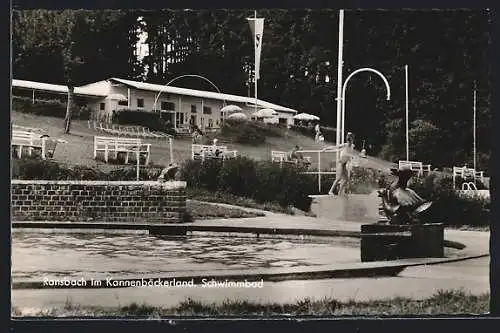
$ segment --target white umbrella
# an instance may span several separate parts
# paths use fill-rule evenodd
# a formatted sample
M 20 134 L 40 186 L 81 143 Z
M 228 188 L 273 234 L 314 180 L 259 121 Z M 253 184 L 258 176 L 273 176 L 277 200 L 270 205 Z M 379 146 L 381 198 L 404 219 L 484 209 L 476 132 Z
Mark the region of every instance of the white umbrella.
M 121 101 L 126 101 L 128 100 L 127 97 L 122 94 L 116 93 L 115 93 L 107 96 L 106 99 L 116 100 Z
M 291 117 L 294 119 L 299 120 L 312 121 L 316 120 L 320 120 L 320 118 L 314 115 L 309 114 L 305 113 L 301 113 Z
M 221 108 L 221 110 L 219 111 L 228 113 L 235 112 L 239 112 L 243 109 L 236 105 L 228 105 Z
M 236 113 L 234 113 L 228 116 L 227 118 L 231 119 L 235 119 L 246 120 L 248 118 L 244 113 L 238 112 Z
M 253 113 L 252 116 L 254 117 L 261 118 L 265 118 L 274 117 L 280 115 L 275 110 L 267 108 L 268 109 L 262 109 Z

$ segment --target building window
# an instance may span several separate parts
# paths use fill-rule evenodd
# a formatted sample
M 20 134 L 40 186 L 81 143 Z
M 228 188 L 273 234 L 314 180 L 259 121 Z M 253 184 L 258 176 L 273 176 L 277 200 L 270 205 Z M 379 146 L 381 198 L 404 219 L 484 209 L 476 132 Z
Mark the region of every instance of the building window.
M 172 102 L 168 102 L 162 101 L 161 104 L 161 110 L 170 111 L 174 111 L 175 109 L 175 104 Z
M 144 107 L 144 99 L 140 98 L 138 98 L 137 101 L 137 107 L 142 108 Z
M 125 100 L 125 101 L 122 100 L 118 102 L 118 105 L 123 106 L 128 106 L 128 101 Z
M 208 123 L 208 127 L 211 128 L 213 127 L 213 119 L 209 118 Z
M 100 103 L 100 110 L 105 110 L 105 103 Z
M 196 113 L 197 112 L 197 108 L 196 105 L 191 105 L 191 113 Z
M 212 112 L 211 107 L 208 107 L 204 106 L 203 109 L 203 114 L 212 114 Z

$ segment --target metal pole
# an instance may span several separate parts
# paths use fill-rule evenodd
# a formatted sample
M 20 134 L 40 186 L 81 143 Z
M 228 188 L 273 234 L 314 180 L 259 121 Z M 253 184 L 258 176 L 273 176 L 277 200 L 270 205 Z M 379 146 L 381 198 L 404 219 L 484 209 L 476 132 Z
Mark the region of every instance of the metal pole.
M 318 194 L 321 194 L 321 153 L 319 150 L 318 155 Z
M 169 144 L 170 159 L 170 163 L 173 163 L 174 159 L 173 158 L 173 141 L 171 137 L 168 138 Z
M 408 98 L 408 65 L 405 65 L 405 71 L 406 91 L 406 160 L 409 161 L 409 114 L 408 107 L 409 109 Z
M 476 176 L 475 178 L 476 172 L 476 84 L 474 81 L 474 91 L 473 118 L 473 158 L 474 178 L 474 183 L 476 180 Z
M 348 80 L 346 80 L 343 87 L 342 92 L 343 90 L 342 97 L 342 102 L 341 121 L 341 142 L 339 143 L 344 144 L 345 142 L 345 99 L 345 92 Z
M 343 56 L 343 32 L 344 14 L 344 10 L 340 10 L 339 15 L 339 25 L 338 48 L 338 65 L 337 88 L 337 115 L 336 138 L 336 146 L 339 146 L 341 142 L 341 132 L 342 110 L 342 101 L 341 97 L 343 81 L 342 78 Z M 341 151 L 337 150 L 336 154 L 336 158 L 337 170 L 340 162 L 340 152 Z M 336 178 L 340 177 L 336 172 Z
M 140 146 L 137 146 L 137 154 L 136 152 L 137 157 L 136 168 L 136 180 L 139 181 L 140 175 Z
M 379 71 L 372 68 L 360 68 L 351 73 L 346 79 L 342 87 L 341 98 L 342 102 L 341 123 L 341 133 L 342 138 L 341 143 L 344 144 L 344 127 L 345 105 L 345 97 L 347 85 L 350 79 L 355 75 L 361 72 L 371 72 L 376 74 L 383 80 L 386 87 L 387 96 L 386 97 L 387 100 L 390 100 L 391 91 L 390 90 L 390 86 L 386 77 Z
M 255 98 L 254 105 L 254 112 L 257 112 L 257 94 L 258 88 L 256 68 L 257 56 L 257 46 L 255 42 L 255 36 L 253 36 L 254 40 L 253 42 L 254 44 L 254 92 Z M 256 20 L 257 16 L 257 12 L 258 11 L 254 10 L 254 17 Z

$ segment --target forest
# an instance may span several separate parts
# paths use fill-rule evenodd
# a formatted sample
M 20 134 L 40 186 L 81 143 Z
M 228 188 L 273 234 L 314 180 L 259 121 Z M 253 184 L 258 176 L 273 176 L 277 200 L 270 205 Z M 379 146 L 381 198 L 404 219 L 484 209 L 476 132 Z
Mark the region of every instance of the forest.
M 473 126 L 474 88 L 477 92 L 477 169 L 488 170 L 491 147 L 492 114 L 490 108 L 491 95 L 490 36 L 490 13 L 485 10 L 345 10 L 344 22 L 343 79 L 358 68 L 371 67 L 380 71 L 387 77 L 391 88 L 391 99 L 387 102 L 385 86 L 378 76 L 368 73 L 359 74 L 349 81 L 346 97 L 346 129 L 355 133 L 358 147 L 363 140 L 369 154 L 392 160 L 405 159 L 405 64 L 409 69 L 409 127 L 410 159 L 424 161 L 436 166 L 473 165 Z M 117 77 L 163 84 L 180 75 L 196 74 L 206 76 L 225 93 L 253 97 L 253 78 L 254 52 L 251 33 L 246 17 L 254 17 L 254 10 L 12 10 L 12 70 L 14 78 L 75 86 L 113 77 Z M 258 95 L 261 99 L 319 116 L 323 126 L 335 126 L 336 114 L 339 10 L 259 9 L 256 16 L 265 18 Z M 175 85 L 197 89 L 214 89 L 200 80 L 179 80 Z M 137 42 L 142 34 L 150 52 L 142 59 L 138 57 Z

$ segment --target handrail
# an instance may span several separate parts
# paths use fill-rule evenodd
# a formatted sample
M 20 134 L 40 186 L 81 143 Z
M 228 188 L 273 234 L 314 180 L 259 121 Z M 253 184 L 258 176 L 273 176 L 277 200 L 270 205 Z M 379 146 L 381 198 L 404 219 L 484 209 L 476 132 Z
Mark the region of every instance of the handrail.
M 477 189 L 476 185 L 472 182 L 464 182 L 462 185 L 462 190 L 470 190 L 477 191 Z

